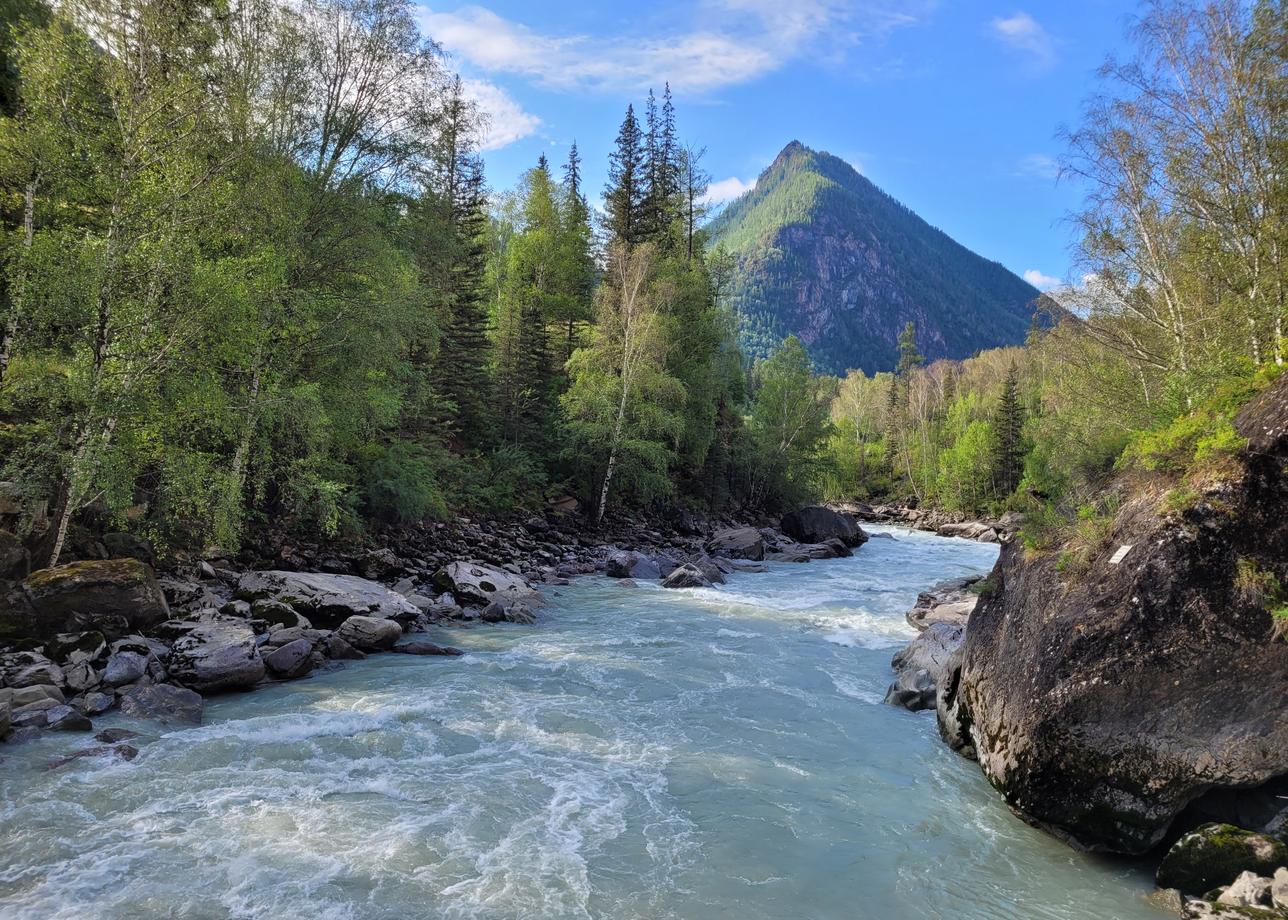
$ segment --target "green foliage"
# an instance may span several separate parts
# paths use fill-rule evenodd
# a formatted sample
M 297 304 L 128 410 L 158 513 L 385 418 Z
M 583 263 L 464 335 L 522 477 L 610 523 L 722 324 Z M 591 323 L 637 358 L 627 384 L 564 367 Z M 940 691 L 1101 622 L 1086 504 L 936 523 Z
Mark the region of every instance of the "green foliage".
M 387 446 L 373 445 L 362 452 L 360 465 L 362 489 L 368 514 L 378 520 L 406 523 L 432 518 L 441 519 L 447 516 L 447 508 L 443 494 L 437 485 L 442 459 L 434 456 L 421 444 L 399 441 Z

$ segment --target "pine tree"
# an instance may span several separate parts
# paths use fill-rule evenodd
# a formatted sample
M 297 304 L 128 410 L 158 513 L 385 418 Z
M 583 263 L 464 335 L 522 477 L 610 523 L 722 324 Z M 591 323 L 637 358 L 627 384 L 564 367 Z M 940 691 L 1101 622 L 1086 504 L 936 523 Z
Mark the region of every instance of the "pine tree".
M 589 206 L 581 192 L 581 161 L 575 140 L 570 148 L 568 160 L 564 167 L 563 198 L 560 204 L 560 263 L 562 274 L 561 285 L 566 297 L 562 314 L 553 318 L 564 325 L 566 332 L 561 363 L 566 363 L 577 346 L 577 326 L 590 322 L 593 312 L 593 297 L 597 276 L 592 247 L 593 234 L 591 230 Z
M 642 134 L 632 106 L 628 105 L 625 117 L 617 136 L 615 149 L 610 158 L 608 183 L 605 192 L 607 211 L 606 225 L 613 239 L 629 247 L 644 239 L 643 209 L 646 181 Z
M 898 342 L 899 359 L 897 364 L 896 375 L 904 382 L 914 369 L 924 364 L 925 358 L 917 351 L 915 323 L 909 321 L 899 335 Z
M 1018 486 L 1023 474 L 1024 456 L 1023 431 L 1025 420 L 1025 411 L 1021 401 L 1019 389 L 1019 373 L 1016 364 L 1012 363 L 1005 378 L 993 425 L 994 441 L 991 460 L 993 485 L 997 494 L 1004 497 L 1010 495 Z

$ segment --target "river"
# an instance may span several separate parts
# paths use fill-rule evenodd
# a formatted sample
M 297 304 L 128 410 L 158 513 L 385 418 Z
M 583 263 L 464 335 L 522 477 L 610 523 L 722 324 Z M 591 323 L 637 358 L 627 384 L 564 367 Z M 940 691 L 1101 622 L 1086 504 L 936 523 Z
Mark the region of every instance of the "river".
M 1159 920 L 1163 915 L 1143 903 L 1151 882 L 1142 870 L 1078 854 L 1012 816 L 977 769 L 938 742 L 933 717 L 882 705 L 892 652 L 912 634 L 902 618 L 918 591 L 941 579 L 990 568 L 995 547 L 894 530 L 895 539 L 874 538 L 853 557 L 736 576 L 723 588 L 676 591 L 591 577 L 557 590 L 539 625 L 436 630 L 431 637 L 466 649 L 463 659 L 378 656 L 334 673 L 208 702 L 205 725 L 175 731 L 111 716 L 95 723 L 144 731 L 133 763 L 91 758 L 47 771 L 49 760 L 92 743 L 84 736 L 52 735 L 0 752 L 0 915 L 10 920 L 178 918 L 383 918 L 786 920 L 997 920 Z

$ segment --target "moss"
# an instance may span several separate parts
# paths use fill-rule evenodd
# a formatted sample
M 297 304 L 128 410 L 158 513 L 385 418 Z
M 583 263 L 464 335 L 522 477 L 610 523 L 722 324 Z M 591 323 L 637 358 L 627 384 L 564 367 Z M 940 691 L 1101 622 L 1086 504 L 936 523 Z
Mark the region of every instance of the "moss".
M 71 582 L 95 582 L 134 583 L 146 581 L 151 574 L 145 564 L 132 557 L 108 560 L 88 560 L 69 563 L 35 571 L 23 581 L 30 590 L 41 591 Z
M 1271 875 L 1277 867 L 1288 863 L 1288 847 L 1281 841 L 1228 824 L 1207 824 L 1181 837 L 1168 852 L 1158 868 L 1157 881 L 1160 887 L 1176 888 L 1185 893 L 1198 896 L 1222 886 L 1229 885 L 1242 871 L 1252 871 L 1260 875 Z

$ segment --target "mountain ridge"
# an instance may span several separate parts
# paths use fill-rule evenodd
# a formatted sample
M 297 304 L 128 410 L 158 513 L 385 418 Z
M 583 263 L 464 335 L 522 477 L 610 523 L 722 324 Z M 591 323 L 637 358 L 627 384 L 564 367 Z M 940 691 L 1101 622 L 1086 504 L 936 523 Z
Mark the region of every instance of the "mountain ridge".
M 837 374 L 856 367 L 870 373 L 892 369 L 897 361 L 897 336 L 907 321 L 916 324 L 918 346 L 927 359 L 968 357 L 982 349 L 1023 342 L 1041 292 L 999 264 L 971 251 L 894 199 L 840 158 L 794 140 L 786 145 L 749 191 L 730 203 L 708 226 L 714 244 L 721 244 L 736 258 L 730 300 L 739 317 L 744 348 L 755 357 L 769 353 L 788 333 L 800 337 L 820 369 Z

